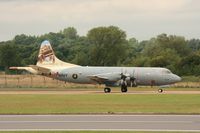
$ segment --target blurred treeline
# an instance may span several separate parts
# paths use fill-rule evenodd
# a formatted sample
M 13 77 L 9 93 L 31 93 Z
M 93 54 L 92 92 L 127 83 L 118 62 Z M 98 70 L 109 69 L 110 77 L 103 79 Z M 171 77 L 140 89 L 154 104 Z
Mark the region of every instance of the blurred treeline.
M 0 70 L 8 71 L 8 66 L 24 66 L 36 63 L 40 45 L 42 41 L 49 40 L 58 58 L 65 61 L 85 66 L 129 66 L 148 67 L 146 66 L 155 67 L 164 67 L 168 68 L 173 72 L 177 74 L 182 76 L 191 75 L 200 75 L 200 39 L 195 39 L 187 40 L 183 37 L 174 35 L 161 34 L 148 40 L 140 41 L 133 37 L 128 39 L 125 32 L 118 27 L 112 26 L 107 27 L 97 27 L 92 29 L 88 32 L 86 36 L 82 36 L 78 35 L 77 31 L 74 27 L 69 27 L 57 33 L 50 32 L 50 33 L 39 36 L 28 36 L 23 34 L 15 36 L 13 40 L 6 41 L 4 42 L 0 42 Z

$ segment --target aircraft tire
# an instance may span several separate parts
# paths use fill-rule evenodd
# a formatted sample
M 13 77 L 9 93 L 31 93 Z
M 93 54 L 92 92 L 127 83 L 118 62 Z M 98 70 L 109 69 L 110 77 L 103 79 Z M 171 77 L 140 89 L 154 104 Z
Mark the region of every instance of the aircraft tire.
M 163 92 L 163 89 L 158 89 L 158 92 L 161 93 Z
M 106 93 L 110 93 L 111 91 L 111 89 L 106 87 L 105 89 L 104 87 L 104 92 Z
M 121 92 L 124 93 L 128 91 L 127 86 L 121 86 Z

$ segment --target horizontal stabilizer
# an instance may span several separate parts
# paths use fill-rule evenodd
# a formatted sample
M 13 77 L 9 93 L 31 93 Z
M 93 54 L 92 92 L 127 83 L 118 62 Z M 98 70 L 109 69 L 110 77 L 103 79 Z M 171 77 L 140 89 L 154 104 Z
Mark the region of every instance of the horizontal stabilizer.
M 35 70 L 39 72 L 40 73 L 50 73 L 52 71 L 50 69 L 38 66 L 34 65 L 30 65 L 28 66 Z
M 51 72 L 50 69 L 38 66 L 34 65 L 30 65 L 27 67 L 11 67 L 8 69 L 13 70 L 25 70 L 31 73 L 35 74 L 50 73 Z
M 34 69 L 30 67 L 9 67 L 10 70 L 25 70 L 29 72 L 35 74 L 39 74 L 37 73 L 39 72 Z

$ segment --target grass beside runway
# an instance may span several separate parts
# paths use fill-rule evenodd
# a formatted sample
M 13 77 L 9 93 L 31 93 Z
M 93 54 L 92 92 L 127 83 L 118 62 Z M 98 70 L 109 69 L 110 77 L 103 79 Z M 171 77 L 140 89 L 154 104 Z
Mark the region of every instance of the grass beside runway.
M 129 94 L 81 94 L 59 95 L 54 94 L 50 95 L 46 94 L 42 95 L 32 94 L 22 95 L 16 94 L 0 95 L 0 114 L 74 114 L 95 113 L 106 114 L 111 113 L 115 114 L 124 113 L 136 113 L 141 114 L 145 113 L 168 114 L 200 114 L 200 95 L 196 94 L 172 94 L 174 95 L 168 94 L 147 94 L 143 95 L 137 94 L 139 95 Z

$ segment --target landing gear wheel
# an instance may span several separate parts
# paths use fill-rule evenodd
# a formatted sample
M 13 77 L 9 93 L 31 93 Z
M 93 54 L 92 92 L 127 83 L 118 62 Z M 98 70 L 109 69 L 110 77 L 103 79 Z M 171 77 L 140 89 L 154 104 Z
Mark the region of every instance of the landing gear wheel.
M 105 89 L 104 87 L 104 92 L 106 93 L 110 93 L 111 91 L 111 89 L 106 87 Z
M 158 92 L 161 93 L 163 92 L 163 89 L 158 89 Z
M 127 86 L 121 86 L 121 92 L 123 93 L 128 91 Z

